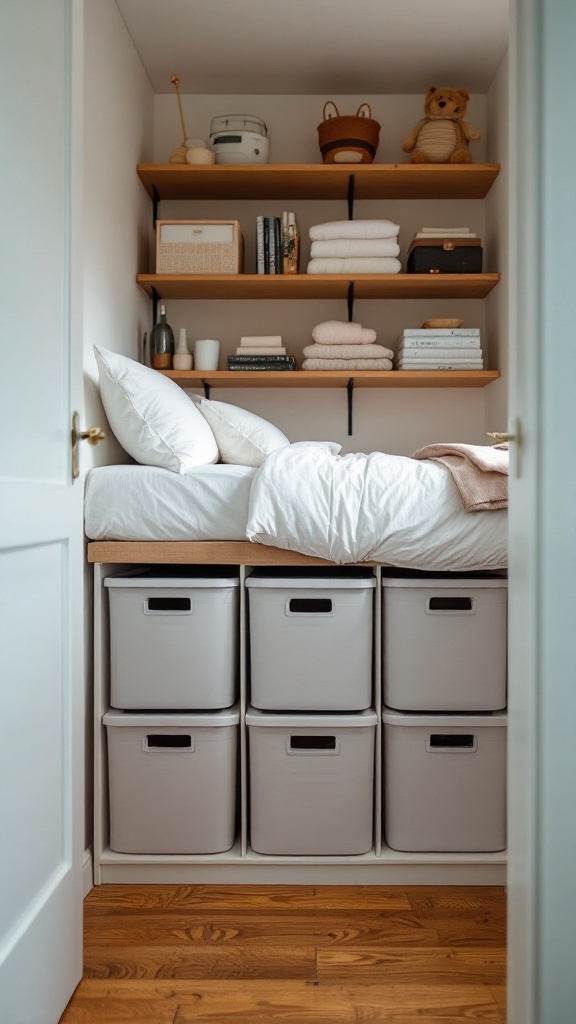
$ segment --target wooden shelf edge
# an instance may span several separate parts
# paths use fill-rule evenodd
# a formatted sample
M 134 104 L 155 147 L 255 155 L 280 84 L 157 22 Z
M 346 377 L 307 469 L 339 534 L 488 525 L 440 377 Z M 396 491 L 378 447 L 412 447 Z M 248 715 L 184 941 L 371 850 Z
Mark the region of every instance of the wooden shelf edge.
M 417 165 L 408 163 L 352 165 L 329 165 L 320 163 L 310 164 L 214 165 L 210 166 L 138 164 L 138 176 L 151 197 L 156 193 L 160 199 L 260 198 L 347 199 L 349 175 L 354 175 L 356 198 L 465 199 L 484 199 L 500 172 L 500 165 L 491 163 L 461 165 L 441 164 Z
M 379 371 L 307 371 L 303 370 L 289 371 L 187 371 L 169 370 L 160 372 L 183 388 L 201 388 L 206 384 L 212 387 L 225 387 L 330 388 L 346 388 L 352 378 L 355 387 L 364 388 L 434 388 L 483 387 L 500 378 L 500 372 L 496 370 L 405 371 L 401 370 Z
M 137 284 L 152 298 L 153 288 L 161 299 L 320 299 L 347 298 L 349 284 L 354 284 L 356 299 L 479 298 L 485 298 L 500 281 L 499 273 L 427 275 L 423 274 L 365 275 L 260 275 L 247 273 L 231 275 L 163 275 L 143 273 L 136 276 Z

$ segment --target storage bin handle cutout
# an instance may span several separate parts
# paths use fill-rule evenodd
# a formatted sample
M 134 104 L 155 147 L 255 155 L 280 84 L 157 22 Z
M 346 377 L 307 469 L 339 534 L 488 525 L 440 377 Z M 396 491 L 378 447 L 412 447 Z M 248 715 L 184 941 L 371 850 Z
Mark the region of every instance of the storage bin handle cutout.
M 427 598 L 426 605 L 426 614 L 475 614 L 476 610 L 476 599 L 468 596 L 436 596 Z
M 143 738 L 142 748 L 145 753 L 153 753 L 188 754 L 194 752 L 195 747 L 194 738 L 192 734 L 172 733 L 168 734 L 160 733 L 151 733 L 145 735 Z
M 146 598 L 144 602 L 144 613 L 148 615 L 188 615 L 192 614 L 194 610 L 191 598 L 186 596 L 152 596 Z
M 287 601 L 285 607 L 285 612 L 287 616 L 310 616 L 310 615 L 327 617 L 334 616 L 333 604 L 332 599 L 310 597 L 312 598 L 292 598 Z
M 473 734 L 429 734 L 426 743 L 426 751 L 434 753 L 458 753 L 463 754 L 476 752 L 477 748 L 477 736 Z
M 335 735 L 289 735 L 286 741 L 286 750 L 289 755 L 310 755 L 314 756 L 321 755 L 338 755 L 340 751 L 340 741 Z

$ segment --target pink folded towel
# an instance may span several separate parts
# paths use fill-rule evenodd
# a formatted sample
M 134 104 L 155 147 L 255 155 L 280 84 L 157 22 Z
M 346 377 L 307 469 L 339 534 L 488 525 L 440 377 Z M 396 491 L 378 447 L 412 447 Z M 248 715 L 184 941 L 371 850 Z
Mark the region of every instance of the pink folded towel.
M 378 344 L 354 345 L 318 345 L 314 344 L 304 348 L 303 353 L 306 359 L 336 359 L 340 360 L 355 359 L 369 360 L 374 359 L 383 359 L 392 360 L 394 352 Z
M 375 257 L 369 258 L 351 257 L 349 258 L 315 258 L 310 261 L 307 268 L 307 273 L 328 274 L 395 274 L 401 272 L 401 264 L 398 259 L 390 257 Z
M 310 358 L 304 360 L 302 366 L 303 370 L 344 370 L 348 371 L 356 369 L 359 370 L 392 370 L 392 362 L 388 359 L 346 359 L 342 358 L 326 359 Z
M 374 220 L 352 220 L 328 222 L 313 226 L 309 229 L 309 238 L 313 241 L 336 239 L 364 239 L 387 238 L 398 236 L 400 226 L 388 220 Z
M 504 509 L 508 507 L 508 475 L 509 459 L 507 445 L 483 446 L 438 443 L 426 446 L 415 453 L 411 458 L 418 459 L 428 459 L 442 463 L 447 467 L 460 493 L 465 511 L 470 512 Z
M 358 323 L 332 320 L 318 324 L 312 331 L 312 338 L 317 344 L 328 345 L 353 344 L 370 344 L 376 341 L 376 330 L 365 328 Z
M 384 257 L 397 257 L 401 251 L 395 236 L 390 238 L 363 239 L 353 238 L 348 239 L 340 238 L 325 240 L 313 241 L 311 245 L 310 258 Z

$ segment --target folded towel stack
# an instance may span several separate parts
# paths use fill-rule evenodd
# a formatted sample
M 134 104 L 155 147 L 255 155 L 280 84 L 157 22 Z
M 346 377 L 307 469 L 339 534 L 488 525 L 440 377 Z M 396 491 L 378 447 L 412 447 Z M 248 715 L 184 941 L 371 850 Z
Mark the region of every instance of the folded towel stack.
M 458 369 L 479 370 L 483 369 L 483 353 L 481 348 L 480 333 L 478 328 L 451 329 L 424 328 L 420 329 L 405 329 L 398 339 L 398 347 L 395 359 L 396 368 L 400 370 L 454 370 Z
M 312 332 L 312 337 L 315 343 L 304 348 L 303 370 L 334 370 L 343 369 L 388 370 L 392 369 L 393 352 L 376 343 L 376 332 L 355 322 L 327 321 L 316 326 Z
M 396 258 L 399 254 L 398 236 L 399 226 L 388 220 L 350 220 L 329 222 L 311 227 L 309 232 L 311 241 L 311 259 L 307 268 L 307 273 L 330 274 L 390 274 L 399 273 L 401 269 L 400 261 Z

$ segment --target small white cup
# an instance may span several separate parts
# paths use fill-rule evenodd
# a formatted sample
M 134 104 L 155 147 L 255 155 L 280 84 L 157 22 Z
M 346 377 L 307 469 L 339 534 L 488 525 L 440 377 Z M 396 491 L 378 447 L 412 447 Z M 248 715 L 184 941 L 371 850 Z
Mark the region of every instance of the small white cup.
M 212 339 L 201 339 L 195 341 L 194 350 L 194 362 L 196 370 L 213 371 L 218 370 L 220 349 L 220 341 Z

